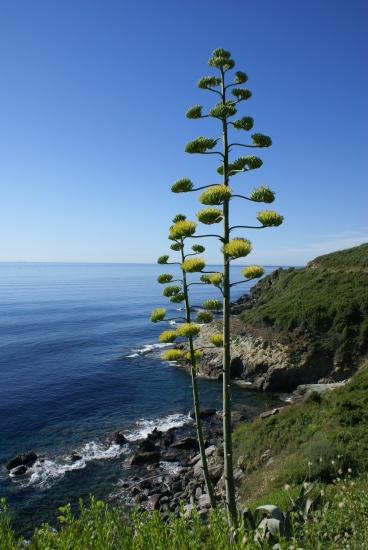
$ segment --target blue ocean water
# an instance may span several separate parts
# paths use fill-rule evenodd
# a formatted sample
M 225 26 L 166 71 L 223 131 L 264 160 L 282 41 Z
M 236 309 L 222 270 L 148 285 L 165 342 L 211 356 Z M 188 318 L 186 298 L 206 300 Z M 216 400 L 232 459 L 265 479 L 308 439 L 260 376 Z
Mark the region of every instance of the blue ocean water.
M 153 308 L 167 305 L 161 294 L 162 288 L 156 282 L 157 275 L 163 271 L 162 266 L 135 264 L 64 264 L 0 263 L 0 496 L 5 496 L 22 531 L 45 520 L 53 520 L 58 505 L 92 494 L 103 498 L 112 493 L 126 473 L 122 465 L 122 449 L 108 442 L 108 435 L 122 428 L 132 440 L 156 426 L 164 428 L 185 423 L 192 401 L 190 377 L 179 368 L 163 362 L 160 357 L 162 351 L 157 344 L 157 337 L 164 327 L 149 322 L 149 315 Z M 4 464 L 16 454 L 32 449 L 43 458 L 26 478 L 9 478 Z M 255 393 L 234 387 L 233 400 L 263 408 L 271 405 L 275 397 Z M 201 379 L 200 385 L 203 404 L 221 406 L 221 384 Z M 197 304 L 202 299 L 217 294 L 212 287 L 192 286 L 193 298 Z M 235 287 L 234 300 L 250 288 L 245 284 Z M 72 451 L 78 452 L 82 459 L 72 463 L 69 458 Z M 175 303 L 171 305 L 170 317 L 180 314 Z M 233 267 L 234 277 L 240 274 L 240 267 Z

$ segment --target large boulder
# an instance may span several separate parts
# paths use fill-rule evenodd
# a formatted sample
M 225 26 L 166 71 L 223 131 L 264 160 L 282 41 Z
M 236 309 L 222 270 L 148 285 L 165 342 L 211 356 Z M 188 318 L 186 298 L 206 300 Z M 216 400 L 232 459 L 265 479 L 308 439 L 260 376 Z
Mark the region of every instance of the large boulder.
M 207 418 L 216 414 L 216 409 L 214 408 L 202 408 L 204 409 L 200 409 L 200 418 L 203 419 Z M 194 419 L 195 417 L 195 410 L 193 409 L 191 409 L 190 413 L 189 413 L 191 418 Z
M 159 451 L 158 447 L 156 446 L 154 442 L 148 439 L 144 439 L 146 440 L 143 440 L 139 443 L 138 448 L 140 452 L 150 452 Z
M 112 440 L 115 444 L 122 445 L 126 444 L 128 441 L 127 439 L 122 431 L 117 431 L 113 436 Z
M 15 457 L 8 462 L 6 466 L 7 470 L 9 471 L 19 466 L 21 466 L 32 467 L 33 465 L 36 461 L 38 457 L 37 454 L 31 451 L 32 452 L 28 452 L 20 454 Z
M 196 438 L 192 437 L 185 437 L 171 444 L 171 447 L 179 449 L 196 449 L 198 445 L 197 442 Z
M 152 451 L 148 452 L 138 452 L 131 457 L 129 461 L 130 465 L 134 465 L 146 463 L 155 463 L 159 462 L 161 456 L 159 451 Z

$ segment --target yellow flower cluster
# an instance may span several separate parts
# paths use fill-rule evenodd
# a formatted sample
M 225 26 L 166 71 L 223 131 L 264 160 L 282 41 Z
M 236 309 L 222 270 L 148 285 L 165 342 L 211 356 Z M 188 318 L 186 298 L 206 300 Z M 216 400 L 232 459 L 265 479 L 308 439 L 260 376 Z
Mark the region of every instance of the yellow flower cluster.
M 231 259 L 235 259 L 247 256 L 251 251 L 252 247 L 250 241 L 246 239 L 236 238 L 229 241 L 229 243 L 225 244 L 223 248 L 224 253 Z

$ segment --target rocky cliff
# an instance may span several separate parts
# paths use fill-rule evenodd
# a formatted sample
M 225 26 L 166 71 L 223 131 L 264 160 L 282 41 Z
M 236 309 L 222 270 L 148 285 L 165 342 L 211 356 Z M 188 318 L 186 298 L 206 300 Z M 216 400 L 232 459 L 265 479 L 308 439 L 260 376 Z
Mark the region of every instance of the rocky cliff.
M 317 258 L 304 268 L 279 269 L 259 282 L 250 293 L 233 304 L 232 312 L 231 377 L 239 383 L 262 390 L 277 391 L 291 391 L 301 384 L 338 381 L 348 378 L 356 370 L 367 355 L 368 343 L 368 244 Z M 200 374 L 212 378 L 221 378 L 222 362 L 222 352 L 220 348 L 206 349 L 200 366 Z M 208 334 L 222 329 L 219 320 L 202 328 L 196 347 L 208 346 Z

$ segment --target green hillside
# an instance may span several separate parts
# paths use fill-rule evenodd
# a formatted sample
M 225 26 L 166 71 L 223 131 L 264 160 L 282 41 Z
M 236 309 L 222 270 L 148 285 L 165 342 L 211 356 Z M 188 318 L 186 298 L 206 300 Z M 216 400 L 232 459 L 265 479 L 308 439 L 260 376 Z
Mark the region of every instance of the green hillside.
M 339 379 L 339 369 L 354 370 L 368 350 L 368 243 L 350 249 L 318 257 L 303 268 L 280 269 L 262 280 L 254 287 L 253 294 L 255 305 L 243 313 L 243 319 L 247 326 L 270 329 L 297 349 L 307 348 L 322 353 L 335 371 L 335 379 Z

